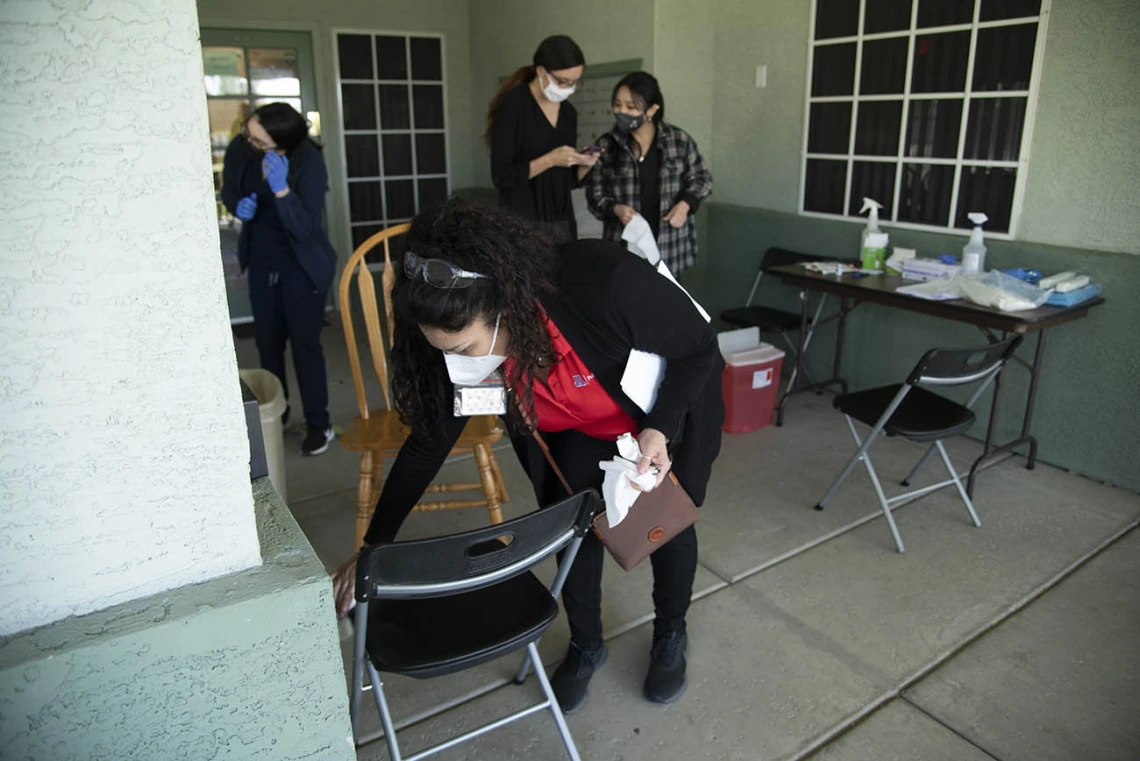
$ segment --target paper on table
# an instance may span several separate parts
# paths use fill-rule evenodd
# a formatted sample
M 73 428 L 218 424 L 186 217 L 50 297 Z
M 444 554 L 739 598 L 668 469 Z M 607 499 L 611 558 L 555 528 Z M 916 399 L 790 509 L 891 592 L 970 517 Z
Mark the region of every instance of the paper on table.
M 953 281 L 941 279 L 896 288 L 896 293 L 934 301 L 956 300 L 962 297 Z

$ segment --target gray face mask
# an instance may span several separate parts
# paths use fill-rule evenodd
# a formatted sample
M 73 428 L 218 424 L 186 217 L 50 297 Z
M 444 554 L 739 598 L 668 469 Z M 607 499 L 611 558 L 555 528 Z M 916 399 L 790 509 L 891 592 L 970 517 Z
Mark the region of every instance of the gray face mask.
M 638 129 L 645 122 L 645 115 L 631 115 L 623 113 L 615 113 L 614 115 L 617 129 L 621 132 L 628 134 Z

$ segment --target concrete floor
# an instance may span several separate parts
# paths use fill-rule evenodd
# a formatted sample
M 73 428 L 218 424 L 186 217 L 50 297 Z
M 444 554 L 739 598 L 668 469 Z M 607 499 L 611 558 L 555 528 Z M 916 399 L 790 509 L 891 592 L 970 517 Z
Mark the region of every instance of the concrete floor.
M 897 554 L 864 472 L 856 471 L 823 514 L 811 509 L 854 448 L 845 425 L 828 398 L 807 395 L 792 400 L 784 427 L 725 437 L 698 528 L 701 558 L 689 620 L 691 642 L 688 691 L 674 706 L 649 705 L 639 696 L 651 639 L 651 577 L 647 563 L 627 574 L 611 563 L 604 578 L 604 613 L 611 658 L 593 680 L 588 705 L 568 721 L 583 758 L 613 761 L 664 759 L 962 760 L 1140 759 L 1140 496 L 1046 466 L 1027 472 L 1021 459 L 1010 460 L 982 476 L 975 501 L 983 526 L 975 529 L 954 493 L 942 490 L 896 511 L 907 554 Z M 518 662 L 513 658 L 438 680 L 388 679 L 387 687 L 402 745 L 409 753 L 533 701 L 540 694 L 533 676 L 522 688 L 506 683 Z M 336 445 L 319 458 L 299 457 L 300 431 L 295 426 L 286 439 L 289 504 L 320 557 L 332 568 L 352 552 L 357 458 Z M 443 759 L 565 759 L 550 714 L 537 714 L 437 757 Z M 333 422 L 348 427 L 356 408 L 340 329 L 325 332 Z M 411 516 L 402 537 L 447 533 L 484 524 L 485 513 L 471 511 Z M 901 478 L 923 450 L 904 441 L 882 440 L 870 451 L 883 480 Z M 508 446 L 497 452 L 512 496 L 509 517 L 535 508 L 533 496 Z M 548 670 L 562 656 L 569 636 L 562 616 L 540 645 Z M 981 444 L 961 438 L 948 444 L 955 463 L 964 469 Z M 358 750 L 360 761 L 388 758 L 382 739 Z M 447 464 L 445 476 L 467 478 L 474 465 L 463 459 Z M 252 340 L 237 345 L 241 367 L 257 366 Z M 370 710 L 363 731 L 378 736 L 379 722 Z M 933 482 L 940 465 L 930 462 L 923 476 Z

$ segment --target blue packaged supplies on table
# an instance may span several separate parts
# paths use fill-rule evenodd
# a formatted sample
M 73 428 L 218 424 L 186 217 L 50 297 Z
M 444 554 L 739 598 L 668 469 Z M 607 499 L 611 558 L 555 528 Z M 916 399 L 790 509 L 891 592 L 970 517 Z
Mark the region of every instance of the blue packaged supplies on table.
M 1103 287 L 1098 283 L 1091 283 L 1080 288 L 1064 293 L 1055 292 L 1050 295 L 1046 303 L 1048 305 L 1068 307 L 1075 306 L 1100 296 L 1103 292 Z

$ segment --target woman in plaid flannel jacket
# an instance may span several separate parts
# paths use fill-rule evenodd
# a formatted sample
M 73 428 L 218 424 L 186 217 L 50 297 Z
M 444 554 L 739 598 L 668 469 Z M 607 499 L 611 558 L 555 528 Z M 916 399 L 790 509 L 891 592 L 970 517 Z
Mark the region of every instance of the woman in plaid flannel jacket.
M 697 240 L 694 218 L 698 205 L 712 193 L 712 176 L 693 139 L 683 130 L 664 121 L 664 102 L 656 79 L 645 71 L 626 75 L 615 87 L 612 98 L 616 124 L 613 130 L 598 139 L 602 151 L 599 161 L 585 178 L 587 199 L 591 213 L 603 222 L 603 238 L 621 243 L 623 228 L 635 214 L 643 214 L 653 230 L 662 257 L 675 275 L 696 264 Z

